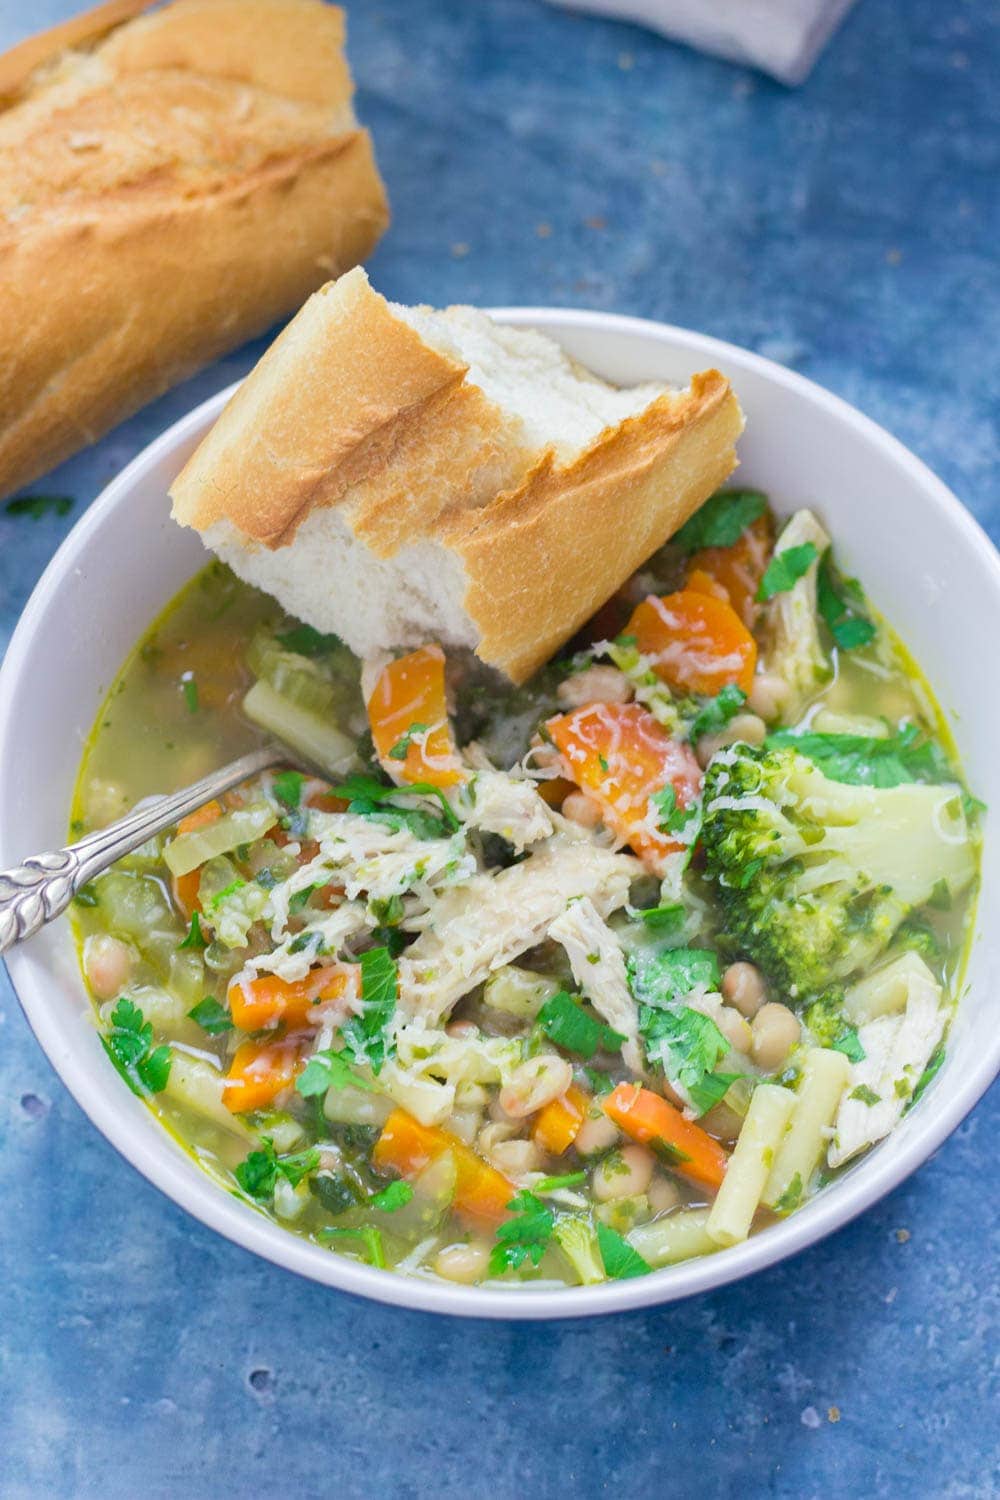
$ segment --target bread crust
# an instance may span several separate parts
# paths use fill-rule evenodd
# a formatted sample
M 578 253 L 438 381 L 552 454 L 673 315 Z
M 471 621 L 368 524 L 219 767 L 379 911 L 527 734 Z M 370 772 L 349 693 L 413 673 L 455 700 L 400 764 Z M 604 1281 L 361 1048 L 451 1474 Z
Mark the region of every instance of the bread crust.
M 547 455 L 519 488 L 501 496 L 482 512 L 451 517 L 440 539 L 461 558 L 468 583 L 463 606 L 481 634 L 477 654 L 517 683 L 528 679 L 731 474 L 737 463 L 733 446 L 743 427 L 742 413 L 727 380 L 715 369 L 695 375 L 687 392 L 663 395 L 642 412 L 601 435 L 573 464 L 560 467 Z
M 24 484 L 205 363 L 275 323 L 328 278 L 367 256 L 389 219 L 369 135 L 354 122 L 340 11 L 314 0 L 175 0 L 174 4 L 118 28 L 86 54 L 54 57 L 22 87 L 15 106 L 0 114 L 0 342 L 8 354 L 0 364 L 0 495 Z

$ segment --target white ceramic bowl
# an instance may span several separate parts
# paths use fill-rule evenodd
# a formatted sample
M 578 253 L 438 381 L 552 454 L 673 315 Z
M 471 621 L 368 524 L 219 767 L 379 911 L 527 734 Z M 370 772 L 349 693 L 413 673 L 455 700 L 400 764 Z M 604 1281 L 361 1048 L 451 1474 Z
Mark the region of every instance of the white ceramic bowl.
M 983 691 L 985 653 L 1000 640 L 1000 561 L 988 539 L 944 485 L 894 439 L 843 402 L 795 374 L 738 348 L 676 328 L 595 313 L 515 308 L 496 314 L 503 322 L 540 327 L 587 365 L 615 382 L 669 379 L 683 385 L 691 372 L 715 364 L 730 377 L 747 414 L 739 479 L 769 491 L 780 512 L 810 504 L 828 520 L 843 559 L 922 664 L 953 723 L 969 783 L 991 805 L 1000 804 L 1000 725 L 995 694 Z M 114 1075 L 87 1018 L 89 1011 L 68 926 L 63 919 L 8 957 L 9 971 L 30 1024 L 56 1070 L 93 1123 L 135 1167 L 185 1209 L 229 1238 L 279 1265 L 331 1286 L 407 1307 L 498 1318 L 581 1316 L 665 1302 L 721 1285 L 781 1260 L 833 1231 L 888 1192 L 927 1158 L 967 1114 L 1000 1069 L 1000 1036 L 995 1002 L 1000 974 L 1000 931 L 980 925 L 968 969 L 968 987 L 951 1034 L 946 1063 L 924 1099 L 888 1140 L 797 1214 L 741 1246 L 640 1278 L 593 1288 L 483 1290 L 371 1270 L 287 1233 L 213 1184 Z M 167 486 L 228 399 L 226 390 L 191 412 L 135 459 L 82 518 L 51 562 L 24 612 L 0 674 L 0 868 L 62 843 L 81 749 L 105 691 L 135 640 L 206 558 L 197 538 L 170 521 Z M 986 838 L 980 913 L 995 909 L 1000 899 L 1000 841 Z

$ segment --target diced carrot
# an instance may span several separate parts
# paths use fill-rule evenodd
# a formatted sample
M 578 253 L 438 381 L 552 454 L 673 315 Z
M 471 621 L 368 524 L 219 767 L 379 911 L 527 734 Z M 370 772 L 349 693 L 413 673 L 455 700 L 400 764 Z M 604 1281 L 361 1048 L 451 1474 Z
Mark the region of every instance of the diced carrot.
M 636 1142 L 648 1146 L 673 1170 L 714 1191 L 720 1187 L 728 1164 L 728 1155 L 717 1141 L 660 1096 L 637 1084 L 622 1082 L 603 1099 L 603 1108 L 608 1117 Z
M 571 1084 L 564 1095 L 544 1106 L 536 1117 L 532 1133 L 535 1143 L 542 1149 L 554 1155 L 561 1155 L 572 1145 L 583 1123 L 591 1097 L 575 1084 Z
M 686 590 L 709 595 L 727 603 L 731 603 L 728 591 L 724 585 L 708 573 L 699 569 L 694 569 L 689 574 L 685 583 Z
M 725 686 L 735 683 L 747 694 L 752 687 L 757 655 L 756 641 L 731 605 L 713 595 L 686 590 L 664 596 L 650 596 L 635 609 L 626 631 L 636 638 L 638 649 L 649 658 L 656 674 L 672 688 L 682 692 L 715 696 Z
M 399 783 L 426 782 L 443 788 L 468 779 L 456 749 L 447 715 L 444 678 L 445 658 L 440 646 L 428 645 L 388 663 L 380 673 L 367 705 L 373 741 L 381 764 Z
M 222 815 L 222 808 L 218 800 L 211 800 L 181 819 L 177 826 L 178 835 L 194 831 L 210 825 L 217 821 Z
M 302 1043 L 295 1038 L 279 1040 L 247 1040 L 236 1049 L 223 1085 L 223 1101 L 232 1113 L 243 1113 L 264 1108 L 290 1087 L 304 1064 Z
M 696 573 L 709 577 L 722 587 L 732 607 L 749 628 L 753 627 L 760 613 L 756 594 L 773 549 L 773 528 L 770 516 L 766 513 L 753 522 L 731 547 L 711 547 L 700 550 L 690 557 L 687 588 L 696 588 L 694 577 Z
M 244 1031 L 257 1031 L 283 1021 L 291 1026 L 301 1026 L 316 1018 L 323 1003 L 344 996 L 355 979 L 357 968 L 344 965 L 329 965 L 312 970 L 303 980 L 289 982 L 274 974 L 263 974 L 251 980 L 232 981 L 227 996 L 234 1025 Z
M 509 1204 L 516 1190 L 512 1183 L 453 1135 L 437 1127 L 425 1126 L 402 1109 L 395 1109 L 387 1120 L 372 1153 L 372 1160 L 376 1168 L 393 1170 L 405 1179 L 413 1180 L 431 1163 L 447 1152 L 451 1153 L 456 1169 L 454 1208 L 466 1217 L 490 1225 L 498 1224 L 509 1216 Z
M 549 736 L 562 755 L 563 767 L 578 787 L 598 802 L 604 823 L 635 851 L 651 871 L 662 875 L 667 856 L 685 846 L 682 841 L 672 839 L 661 828 L 650 798 L 672 784 L 678 809 L 684 810 L 697 798 L 701 787 L 702 774 L 689 747 L 671 738 L 647 710 L 637 703 L 621 704 L 590 704 L 546 723 Z

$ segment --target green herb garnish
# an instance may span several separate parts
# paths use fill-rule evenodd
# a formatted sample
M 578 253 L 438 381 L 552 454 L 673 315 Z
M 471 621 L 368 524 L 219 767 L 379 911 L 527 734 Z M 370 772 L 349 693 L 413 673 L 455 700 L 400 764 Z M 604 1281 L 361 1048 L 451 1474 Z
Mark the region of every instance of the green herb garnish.
M 379 1073 L 384 1062 L 394 1050 L 388 1032 L 395 1013 L 398 991 L 398 967 L 385 946 L 369 950 L 360 956 L 362 1013 L 344 1024 L 341 1032 L 345 1045 L 357 1062 L 369 1065 L 375 1074 Z
M 220 1035 L 234 1028 L 228 1011 L 214 996 L 206 996 L 186 1014 L 210 1035 Z
M 561 990 L 545 1002 L 538 1014 L 538 1024 L 543 1033 L 558 1046 L 589 1060 L 599 1051 L 616 1051 L 626 1041 L 625 1037 L 589 1015 L 571 995 Z
M 152 1049 L 153 1028 L 151 1023 L 145 1021 L 141 1010 L 130 1000 L 124 997 L 118 1000 L 111 1014 L 109 1031 L 101 1037 L 102 1046 L 116 1068 L 133 1092 L 141 1097 L 160 1092 L 165 1088 L 169 1077 L 172 1056 L 170 1047 L 165 1044 Z
M 428 727 L 425 723 L 413 722 L 402 736 L 395 743 L 388 752 L 388 757 L 394 760 L 405 761 L 411 744 L 416 736 L 427 733 Z
M 647 1274 L 653 1269 L 648 1262 L 620 1235 L 608 1225 L 598 1221 L 596 1228 L 597 1240 L 602 1262 L 606 1275 L 613 1279 L 627 1279 Z
M 190 949 L 203 949 L 209 945 L 202 932 L 199 911 L 193 911 L 190 924 L 186 937 L 177 945 L 179 950 Z
M 747 489 L 716 492 L 697 510 L 672 538 L 673 544 L 688 553 L 711 547 L 728 547 L 735 544 L 745 530 L 767 510 L 767 496 L 759 491 Z
M 301 1152 L 278 1156 L 270 1138 L 263 1138 L 262 1149 L 249 1153 L 242 1163 L 235 1168 L 234 1177 L 244 1192 L 256 1199 L 271 1199 L 280 1175 L 294 1188 L 319 1166 L 320 1153 L 314 1148 Z
M 857 580 L 841 578 L 832 560 L 832 549 L 827 549 L 820 564 L 818 575 L 817 598 L 819 612 L 830 631 L 837 646 L 846 652 L 870 644 L 876 634 L 876 627 L 867 614 L 863 590 Z
M 766 602 L 776 595 L 790 590 L 815 562 L 819 554 L 814 542 L 806 542 L 800 545 L 789 547 L 775 552 L 762 578 L 756 594 L 758 602 Z
M 371 1081 L 355 1072 L 350 1059 L 344 1051 L 324 1050 L 312 1055 L 296 1083 L 296 1092 L 305 1097 L 326 1093 L 330 1088 L 339 1089 L 353 1087 L 374 1092 L 375 1086 Z
M 518 1269 L 528 1258 L 537 1268 L 552 1237 L 555 1221 L 552 1211 L 532 1191 L 522 1190 L 515 1194 L 507 1206 L 516 1215 L 501 1225 L 496 1232 L 496 1242 L 490 1256 L 489 1267 L 491 1275 L 501 1275 L 509 1269 Z
M 414 1194 L 414 1188 L 408 1183 L 401 1180 L 391 1182 L 387 1187 L 370 1197 L 369 1206 L 384 1212 L 395 1212 L 410 1202 Z

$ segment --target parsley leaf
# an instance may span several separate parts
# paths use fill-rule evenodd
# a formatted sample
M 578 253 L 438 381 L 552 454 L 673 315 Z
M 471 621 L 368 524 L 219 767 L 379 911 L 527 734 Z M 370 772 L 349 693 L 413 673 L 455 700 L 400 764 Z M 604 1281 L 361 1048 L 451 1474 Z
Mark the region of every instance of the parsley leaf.
M 383 821 L 396 828 L 407 827 L 419 838 L 444 837 L 460 828 L 461 823 L 448 802 L 442 789 L 426 783 L 412 783 L 403 788 L 383 785 L 373 777 L 358 773 L 348 777 L 342 785 L 331 788 L 331 795 L 348 800 L 348 811 Z M 433 796 L 439 803 L 443 812 L 438 817 L 422 807 L 413 807 L 398 799 L 415 796 Z
M 606 1275 L 614 1279 L 627 1279 L 647 1274 L 652 1270 L 650 1264 L 620 1235 L 614 1229 L 599 1221 L 596 1228 L 598 1246 Z
M 360 1228 L 334 1227 L 319 1230 L 319 1238 L 325 1242 L 354 1239 L 359 1241 L 364 1245 L 369 1263 L 376 1268 L 385 1269 L 386 1261 L 381 1233 L 378 1229 L 372 1226 L 365 1226 Z
M 384 1212 L 394 1212 L 406 1205 L 413 1198 L 414 1190 L 410 1183 L 397 1179 L 369 1199 L 369 1206 Z
M 395 743 L 388 752 L 388 757 L 395 760 L 405 761 L 412 741 L 416 736 L 427 732 L 429 726 L 420 722 L 415 722 L 410 725 L 402 736 Z
M 800 545 L 786 548 L 775 552 L 762 578 L 756 594 L 757 601 L 766 602 L 779 593 L 788 591 L 808 570 L 820 555 L 814 543 L 806 542 Z
M 832 559 L 832 549 L 827 549 L 821 562 L 818 575 L 817 598 L 819 612 L 830 631 L 837 646 L 849 651 L 870 643 L 876 634 L 876 627 L 867 614 L 863 592 L 856 580 L 845 580 L 838 574 Z
M 284 649 L 303 656 L 312 657 L 322 655 L 341 647 L 342 643 L 336 634 L 322 634 L 309 625 L 299 625 L 277 636 L 277 640 Z
M 699 987 L 716 992 L 722 983 L 718 957 L 712 950 L 684 947 L 680 947 L 651 954 L 635 954 L 628 959 L 629 984 L 636 999 L 649 1005 L 663 1007 L 675 1000 L 683 998 Z
M 945 1050 L 943 1046 L 938 1046 L 930 1057 L 926 1066 L 913 1089 L 907 1108 L 911 1108 L 919 1099 L 942 1066 L 945 1056 Z
M 214 996 L 206 996 L 186 1014 L 211 1035 L 219 1035 L 234 1028 L 228 1011 Z
M 685 907 L 681 902 L 644 909 L 639 912 L 642 921 L 652 930 L 667 933 L 675 931 L 682 926 L 685 918 Z
M 848 1096 L 849 1099 L 855 1100 L 869 1107 L 873 1107 L 882 1102 L 881 1095 L 867 1085 L 861 1084 L 854 1088 Z
M 678 805 L 674 786 L 670 782 L 659 791 L 651 795 L 649 800 L 657 809 L 659 814 L 658 823 L 660 829 L 678 835 L 686 835 L 693 820 L 695 827 L 691 842 L 697 835 L 701 819 L 701 808 L 700 799 L 692 802 L 683 808 Z
M 577 1186 L 585 1182 L 587 1174 L 584 1170 L 560 1175 L 544 1177 L 533 1184 L 532 1191 L 537 1194 L 546 1194 L 562 1189 Z
M 813 760 L 829 779 L 843 783 L 888 788 L 911 782 L 937 782 L 952 779 L 954 774 L 941 747 L 916 725 L 905 724 L 896 734 L 887 737 L 809 732 L 799 734 L 787 729 L 775 731 L 767 737 L 767 747 L 790 747 Z
M 318 1150 L 314 1148 L 302 1152 L 278 1156 L 270 1139 L 264 1137 L 261 1149 L 250 1153 L 234 1170 L 235 1179 L 244 1192 L 258 1200 L 269 1199 L 273 1196 L 279 1175 L 284 1178 L 294 1187 L 318 1167 L 320 1158 Z
M 296 1091 L 305 1097 L 326 1093 L 331 1087 L 338 1090 L 347 1087 L 354 1087 L 369 1091 L 376 1091 L 371 1081 L 355 1072 L 347 1055 L 343 1051 L 325 1050 L 314 1053 L 296 1081 Z
M 294 770 L 284 770 L 273 777 L 272 786 L 276 798 L 292 812 L 300 807 L 302 789 L 305 779 L 302 773 Z
M 397 965 L 386 947 L 370 949 L 361 955 L 361 989 L 362 1013 L 343 1025 L 341 1032 L 346 1046 L 358 1063 L 368 1063 L 377 1075 L 384 1062 L 394 1049 L 387 1034 L 395 1013 L 398 991 L 398 974 Z
M 509 1269 L 517 1269 L 529 1258 L 534 1266 L 538 1266 L 551 1239 L 555 1223 L 553 1212 L 531 1190 L 518 1191 L 507 1206 L 516 1215 L 498 1227 L 496 1233 L 496 1242 L 490 1256 L 489 1269 L 491 1275 L 501 1275 Z
M 660 1061 L 669 1078 L 682 1086 L 700 1115 L 720 1102 L 738 1075 L 715 1072 L 719 1062 L 731 1049 L 714 1020 L 689 1007 L 666 1011 L 641 1004 L 639 1012 L 640 1027 L 649 1057 Z
M 130 1000 L 124 997 L 118 1000 L 111 1015 L 109 1032 L 101 1037 L 102 1046 L 116 1068 L 132 1091 L 141 1098 L 165 1089 L 169 1076 L 172 1056 L 170 1047 L 164 1044 L 152 1050 L 153 1026 L 145 1021 L 141 1010 Z
M 857 1028 L 847 1022 L 836 1039 L 829 1043 L 830 1049 L 840 1051 L 852 1062 L 859 1062 L 865 1060 L 866 1054 L 860 1039 Z
M 746 694 L 735 684 L 727 684 L 715 697 L 706 701 L 691 724 L 688 736 L 693 743 L 704 735 L 716 732 L 725 727 L 746 702 Z
M 311 884 L 291 894 L 289 899 L 288 910 L 290 914 L 301 914 L 308 904 L 315 891 L 320 888 L 317 884 Z
M 706 501 L 675 534 L 671 541 L 688 554 L 708 547 L 728 547 L 734 545 L 745 530 L 767 510 L 767 496 L 759 491 L 747 489 L 717 492 Z
M 177 945 L 179 950 L 190 949 L 204 949 L 207 945 L 207 941 L 202 932 L 199 913 L 196 909 L 192 914 L 189 930 L 185 938 Z
M 58 517 L 64 517 L 75 503 L 72 497 L 62 495 L 38 494 L 18 497 L 7 501 L 5 508 L 7 514 L 11 516 L 28 515 L 35 520 L 41 519 L 50 511 Z
M 801 1174 L 796 1172 L 789 1181 L 786 1187 L 773 1204 L 773 1211 L 780 1215 L 787 1215 L 794 1211 L 802 1201 L 804 1191 Z
M 99 904 L 99 895 L 95 883 L 91 881 L 86 883 L 78 890 L 73 899 L 75 904 L 84 908 L 96 908 Z
M 538 1024 L 545 1035 L 558 1046 L 590 1060 L 599 1050 L 616 1051 L 625 1042 L 625 1037 L 589 1015 L 573 997 L 563 990 L 545 1002 L 538 1014 Z

